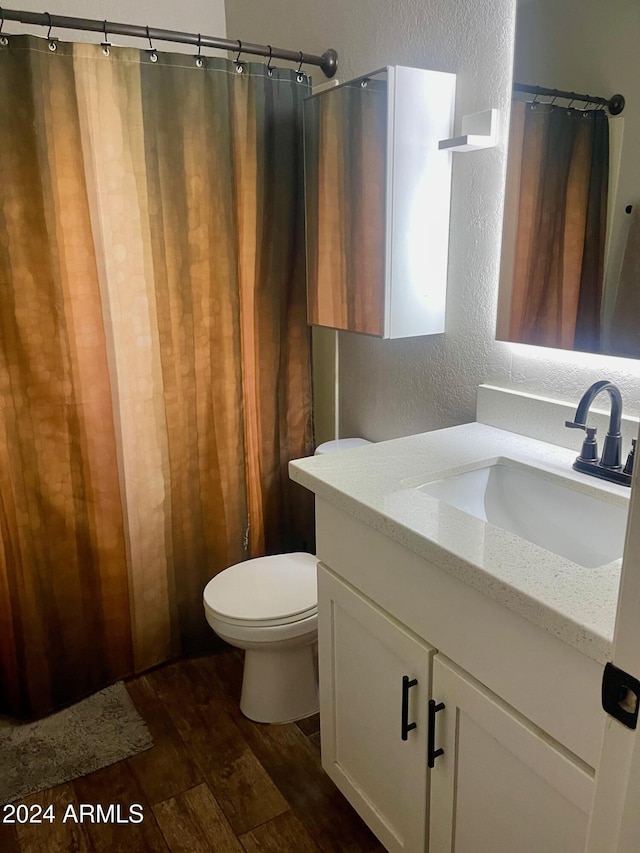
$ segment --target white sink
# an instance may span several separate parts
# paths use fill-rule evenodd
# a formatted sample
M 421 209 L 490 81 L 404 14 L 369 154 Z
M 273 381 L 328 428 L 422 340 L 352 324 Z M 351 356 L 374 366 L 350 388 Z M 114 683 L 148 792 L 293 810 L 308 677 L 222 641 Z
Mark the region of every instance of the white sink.
M 445 477 L 416 487 L 421 491 L 482 520 L 504 529 L 584 567 L 597 567 L 622 557 L 628 509 L 628 502 L 622 505 L 598 496 L 596 487 L 588 493 L 577 490 L 572 482 L 553 475 L 541 475 L 537 470 L 506 459 L 496 459 L 479 468 Z

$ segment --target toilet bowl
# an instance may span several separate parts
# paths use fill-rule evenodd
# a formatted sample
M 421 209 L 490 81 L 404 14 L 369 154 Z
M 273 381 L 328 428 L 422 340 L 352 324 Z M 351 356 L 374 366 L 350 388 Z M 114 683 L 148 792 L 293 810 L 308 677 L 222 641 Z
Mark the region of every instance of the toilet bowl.
M 204 589 L 203 602 L 207 622 L 219 637 L 231 645 L 245 650 L 245 656 L 240 708 L 244 715 L 257 722 L 272 723 L 292 722 L 312 715 L 319 710 L 317 667 L 317 558 L 309 553 L 297 552 L 251 559 L 228 567 L 209 581 Z M 342 439 L 319 445 L 316 455 L 371 443 L 363 439 Z
M 317 637 L 317 596 L 316 575 L 317 557 L 300 552 L 252 559 L 229 567 L 209 581 L 204 592 L 205 615 L 209 624 L 222 639 L 232 645 L 245 650 L 245 658 L 240 707 L 245 716 L 259 722 L 277 723 L 288 722 L 310 716 L 318 711 L 318 699 L 315 648 Z

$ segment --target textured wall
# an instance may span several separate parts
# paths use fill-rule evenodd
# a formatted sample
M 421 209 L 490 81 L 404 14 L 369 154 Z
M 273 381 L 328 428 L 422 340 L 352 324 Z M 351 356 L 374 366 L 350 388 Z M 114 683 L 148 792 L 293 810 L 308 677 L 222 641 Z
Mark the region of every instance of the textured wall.
M 224 0 L 186 0 L 180 3 L 170 0 L 103 0 L 99 3 L 82 0 L 48 0 L 43 4 L 16 1 L 10 5 L 12 9 L 28 9 L 32 11 L 41 11 L 43 6 L 51 14 L 121 22 L 204 34 L 212 36 L 226 37 L 225 10 Z M 87 41 L 101 41 L 100 36 L 92 33 L 56 30 L 51 33 L 62 40 Z M 5 32 L 29 32 L 43 36 L 47 34 L 45 29 L 7 22 L 4 28 Z M 156 47 L 169 51 L 194 53 L 194 47 L 160 42 Z M 142 42 L 112 35 L 109 40 L 114 44 L 144 47 Z

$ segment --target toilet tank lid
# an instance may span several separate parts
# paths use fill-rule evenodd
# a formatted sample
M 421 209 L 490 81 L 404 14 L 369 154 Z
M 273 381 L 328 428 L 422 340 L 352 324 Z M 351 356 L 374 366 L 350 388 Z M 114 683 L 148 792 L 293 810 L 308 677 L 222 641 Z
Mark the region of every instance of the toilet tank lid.
M 373 443 L 363 438 L 357 437 L 345 438 L 328 441 L 321 444 L 315 449 L 315 455 L 319 455 L 324 453 L 335 452 L 350 449 L 356 447 L 368 445 Z
M 317 558 L 309 553 L 298 552 L 251 559 L 231 566 L 216 575 L 206 586 L 204 592 L 204 603 L 214 613 L 223 618 L 248 622 L 265 622 L 269 620 L 293 621 L 294 617 L 303 618 L 317 607 Z

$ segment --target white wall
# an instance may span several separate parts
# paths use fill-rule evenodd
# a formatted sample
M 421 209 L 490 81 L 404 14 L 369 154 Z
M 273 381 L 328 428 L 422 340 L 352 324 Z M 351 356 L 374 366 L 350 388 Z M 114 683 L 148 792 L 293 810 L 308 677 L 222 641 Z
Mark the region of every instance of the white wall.
M 454 155 L 447 332 L 442 336 L 394 341 L 380 341 L 346 333 L 340 333 L 340 371 L 341 435 L 358 434 L 377 440 L 446 426 L 474 419 L 476 386 L 482 381 L 577 401 L 589 383 L 605 376 L 619 382 L 628 410 L 640 412 L 640 362 L 574 354 L 496 342 L 494 338 L 498 280 L 506 141 L 506 112 L 510 102 L 515 0 L 325 0 L 321 3 L 306 0 L 234 0 L 226 5 L 229 31 L 246 39 L 320 53 L 331 46 L 340 52 L 339 78 L 346 79 L 392 63 L 411 65 L 458 72 L 457 116 L 491 107 L 500 108 L 502 120 L 499 148 Z
M 49 0 L 45 3 L 35 3 L 31 0 L 15 0 L 7 8 L 40 12 L 44 9 L 52 14 L 111 21 L 191 32 L 212 36 L 226 37 L 226 26 L 224 0 L 136 0 L 102 0 L 96 3 L 85 0 Z M 99 34 L 66 30 L 53 30 L 51 35 L 67 41 L 102 41 Z M 6 22 L 4 32 L 22 33 L 26 32 L 46 36 L 46 29 L 21 25 L 13 22 Z M 194 47 L 164 42 L 155 45 L 160 50 L 194 53 Z M 115 45 L 128 45 L 144 48 L 146 43 L 120 36 L 110 36 L 110 42 Z

